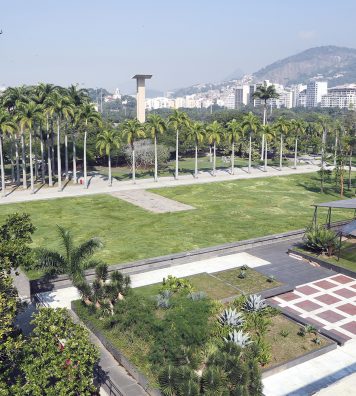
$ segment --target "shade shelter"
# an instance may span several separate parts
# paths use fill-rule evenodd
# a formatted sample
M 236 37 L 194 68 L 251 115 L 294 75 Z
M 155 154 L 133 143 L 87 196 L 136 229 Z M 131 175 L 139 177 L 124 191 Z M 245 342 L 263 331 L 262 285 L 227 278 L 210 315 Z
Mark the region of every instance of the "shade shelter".
M 356 219 L 356 198 L 352 198 L 354 199 L 347 199 L 328 202 L 313 205 L 315 209 L 314 210 L 313 223 L 315 226 L 317 222 L 318 208 L 326 208 L 328 209 L 326 221 L 326 225 L 330 228 L 332 213 L 332 209 L 343 209 L 354 210 L 354 216 Z

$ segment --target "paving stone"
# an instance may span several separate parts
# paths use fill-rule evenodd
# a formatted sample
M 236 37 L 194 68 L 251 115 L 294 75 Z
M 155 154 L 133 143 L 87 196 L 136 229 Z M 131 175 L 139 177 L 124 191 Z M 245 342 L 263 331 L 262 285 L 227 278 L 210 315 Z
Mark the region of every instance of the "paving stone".
M 323 289 L 328 289 L 336 287 L 337 286 L 333 283 L 326 280 L 323 280 L 316 282 L 313 284 Z
M 331 278 L 333 281 L 337 281 L 339 283 L 344 284 L 349 283 L 354 281 L 354 279 L 350 277 L 343 275 L 339 275 L 335 276 Z
M 323 295 L 316 297 L 312 297 L 315 299 L 329 305 L 334 304 L 341 301 L 341 299 L 335 297 L 329 294 L 323 294 Z
M 296 289 L 297 291 L 306 295 L 311 295 L 316 293 L 320 291 L 319 290 L 315 288 L 311 287 L 313 286 L 305 285 L 307 286 L 303 286 L 299 287 Z
M 308 300 L 305 300 L 295 304 L 295 306 L 299 307 L 308 312 L 309 312 L 313 311 L 322 307 L 322 306 L 313 302 Z
M 355 297 L 356 296 L 356 292 L 354 292 L 350 290 L 344 288 L 342 289 L 341 289 L 333 291 L 333 294 L 336 294 L 341 296 L 347 298 Z
M 296 294 L 292 292 L 288 292 L 290 293 L 286 293 L 279 296 L 278 297 L 283 300 L 288 302 L 299 298 L 301 297 Z
M 315 315 L 331 323 L 334 323 L 342 320 L 345 319 L 345 316 L 343 316 L 336 312 L 332 310 L 326 310 L 328 311 L 324 311 L 317 314 Z
M 352 321 L 352 322 L 347 323 L 341 326 L 344 329 L 350 332 L 351 333 L 356 335 L 356 321 Z
M 350 315 L 355 315 L 356 317 L 356 306 L 355 304 L 347 303 L 347 304 L 340 306 L 337 307 L 337 309 L 342 311 Z

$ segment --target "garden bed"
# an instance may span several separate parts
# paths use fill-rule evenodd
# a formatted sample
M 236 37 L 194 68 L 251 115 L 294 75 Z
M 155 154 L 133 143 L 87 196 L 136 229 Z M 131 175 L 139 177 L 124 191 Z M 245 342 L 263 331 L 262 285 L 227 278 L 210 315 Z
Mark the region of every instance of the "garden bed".
M 209 274 L 207 273 L 202 273 L 184 278 L 189 280 L 193 286 L 195 290 L 204 292 L 210 298 L 218 300 L 223 300 L 243 294 L 251 294 L 278 287 L 283 284 L 272 278 L 269 278 L 250 268 L 244 266 L 245 270 L 239 267 L 232 269 Z M 136 292 L 143 296 L 153 296 L 158 295 L 161 283 L 156 284 L 140 287 L 135 289 Z

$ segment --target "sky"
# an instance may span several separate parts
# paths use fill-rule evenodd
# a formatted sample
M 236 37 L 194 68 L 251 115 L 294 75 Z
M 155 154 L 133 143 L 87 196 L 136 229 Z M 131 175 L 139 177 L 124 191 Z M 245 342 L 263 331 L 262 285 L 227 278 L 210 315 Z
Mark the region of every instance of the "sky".
M 85 87 L 103 87 L 111 91 L 117 87 L 125 93 L 134 93 L 136 83 L 130 78 L 135 74 L 153 74 L 153 79 L 146 83 L 148 88 L 166 91 L 199 83 L 223 81 L 237 69 L 241 69 L 244 73 L 251 73 L 275 61 L 309 48 L 324 45 L 335 45 L 356 48 L 355 0 L 248 0 L 244 1 L 238 0 L 130 0 L 0 0 L 0 29 L 3 33 L 0 37 L 0 86 L 6 86 L 50 82 L 66 86 L 73 83 Z

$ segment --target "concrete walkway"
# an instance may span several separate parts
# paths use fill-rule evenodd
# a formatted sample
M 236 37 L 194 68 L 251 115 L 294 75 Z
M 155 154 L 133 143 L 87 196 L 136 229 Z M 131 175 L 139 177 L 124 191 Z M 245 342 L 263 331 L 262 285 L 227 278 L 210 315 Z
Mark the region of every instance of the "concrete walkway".
M 170 199 L 162 196 L 145 190 L 128 190 L 115 192 L 110 193 L 110 195 L 135 205 L 149 211 L 156 213 L 166 213 L 182 211 L 191 210 L 195 207 Z
M 356 372 L 356 339 L 348 342 L 345 345 L 325 354 L 289 369 L 266 378 L 263 380 L 265 396 L 308 396 L 313 394 L 321 389 L 325 388 L 345 377 Z M 335 396 L 351 395 L 355 393 L 328 393 Z
M 0 204 L 8 204 L 20 202 L 51 199 L 67 197 L 84 196 L 95 194 L 109 193 L 123 191 L 141 189 L 149 189 L 165 187 L 171 187 L 183 185 L 203 184 L 206 183 L 265 177 L 312 173 L 317 171 L 320 167 L 313 165 L 301 165 L 294 169 L 286 167 L 281 171 L 273 167 L 268 167 L 266 172 L 259 168 L 252 168 L 250 175 L 245 167 L 236 169 L 235 174 L 231 175 L 227 170 L 217 170 L 216 176 L 211 176 L 210 172 L 201 172 L 196 180 L 192 175 L 182 175 L 176 180 L 172 177 L 160 177 L 157 183 L 152 179 L 137 179 L 135 184 L 130 181 L 121 181 L 113 180 L 113 184 L 110 188 L 107 184 L 107 178 L 99 173 L 91 173 L 89 180 L 89 188 L 85 190 L 82 185 L 75 185 L 63 182 L 66 185 L 62 191 L 58 191 L 56 187 L 46 187 L 48 186 L 39 187 L 33 195 L 30 190 L 23 190 L 19 187 L 12 191 L 8 189 L 6 197 L 0 198 Z

